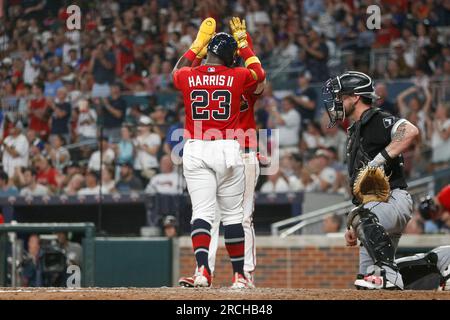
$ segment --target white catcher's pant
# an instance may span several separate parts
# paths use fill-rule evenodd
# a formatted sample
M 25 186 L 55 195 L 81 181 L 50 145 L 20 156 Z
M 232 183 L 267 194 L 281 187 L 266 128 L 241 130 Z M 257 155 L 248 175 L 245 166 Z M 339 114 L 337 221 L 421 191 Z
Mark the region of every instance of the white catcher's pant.
M 260 173 L 259 162 L 255 152 L 241 153 L 244 164 L 245 180 L 245 187 L 243 205 L 243 222 L 242 220 L 245 236 L 245 247 L 244 270 L 246 272 L 254 272 L 256 264 L 255 232 L 253 222 L 254 203 L 256 183 Z M 208 261 L 211 272 L 214 272 L 216 255 L 219 241 L 219 230 L 221 214 L 222 212 L 217 207 L 216 218 L 211 230 L 211 241 L 210 243 Z
M 244 165 L 240 153 L 239 143 L 234 140 L 222 140 L 208 141 L 192 139 L 188 139 L 184 145 L 183 156 L 183 164 L 184 174 L 191 199 L 193 212 L 191 222 L 197 219 L 202 219 L 213 225 L 216 215 L 216 204 L 219 211 L 220 209 L 222 223 L 226 225 L 242 223 L 243 217 L 243 212 L 242 203 L 245 184 L 244 171 Z

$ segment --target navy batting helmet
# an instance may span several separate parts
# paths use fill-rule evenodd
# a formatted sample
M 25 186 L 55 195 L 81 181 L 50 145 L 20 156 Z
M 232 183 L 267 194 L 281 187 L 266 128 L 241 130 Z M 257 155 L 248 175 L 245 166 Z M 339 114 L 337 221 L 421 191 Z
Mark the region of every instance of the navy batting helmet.
M 235 39 L 229 33 L 220 32 L 213 37 L 208 45 L 207 50 L 212 53 L 219 57 L 225 64 L 225 65 L 229 67 L 233 66 L 236 57 L 237 47 L 237 43 Z

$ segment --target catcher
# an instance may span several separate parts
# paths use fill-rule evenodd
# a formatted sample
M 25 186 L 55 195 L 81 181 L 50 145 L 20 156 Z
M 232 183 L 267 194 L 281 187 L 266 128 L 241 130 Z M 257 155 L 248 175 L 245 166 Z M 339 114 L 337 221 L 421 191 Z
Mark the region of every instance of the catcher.
M 419 133 L 418 129 L 407 120 L 398 118 L 377 108 L 371 107 L 373 101 L 378 98 L 375 93 L 372 79 L 362 72 L 349 71 L 327 81 L 323 88 L 325 106 L 330 119 L 330 128 L 347 117 L 354 121 L 348 131 L 347 150 L 347 160 L 350 185 L 353 195 L 353 202 L 357 207 L 350 212 L 347 222 L 348 229 L 345 235 L 347 245 L 356 246 L 358 238 L 361 242 L 359 272 L 362 276 L 358 276 L 355 282 L 356 289 L 404 289 L 402 277 L 395 262 L 395 252 L 404 228 L 412 215 L 412 198 L 406 190 L 407 186 L 403 168 L 403 159 L 401 153 L 407 149 Z

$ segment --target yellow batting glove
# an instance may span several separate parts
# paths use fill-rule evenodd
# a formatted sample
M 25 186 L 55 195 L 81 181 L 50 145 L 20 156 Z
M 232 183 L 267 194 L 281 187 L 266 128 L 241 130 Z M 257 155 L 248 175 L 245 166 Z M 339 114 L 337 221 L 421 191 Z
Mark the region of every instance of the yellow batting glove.
M 248 46 L 245 20 L 242 20 L 242 23 L 239 17 L 233 17 L 230 21 L 230 27 L 233 37 L 237 42 L 239 50 Z
M 207 55 L 207 46 L 208 45 L 204 46 L 201 50 L 196 56 L 197 58 L 202 59 Z
M 216 22 L 214 18 L 210 17 L 203 21 L 200 27 L 196 38 L 192 44 L 190 48 L 193 52 L 197 55 L 205 48 L 210 41 L 213 36 L 214 36 L 216 27 Z

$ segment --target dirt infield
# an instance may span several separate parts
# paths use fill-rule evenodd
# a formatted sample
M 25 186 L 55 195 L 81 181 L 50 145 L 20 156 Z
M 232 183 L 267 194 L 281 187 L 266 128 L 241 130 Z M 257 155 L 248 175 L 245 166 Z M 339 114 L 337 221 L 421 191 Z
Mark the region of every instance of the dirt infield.
M 0 288 L 0 300 L 381 300 L 450 300 L 450 292 L 434 291 L 360 291 L 348 289 L 292 289 L 270 288 L 259 288 L 252 290 L 233 290 L 226 288 L 194 289 L 185 288 L 90 288 L 72 289 L 50 288 L 26 288 L 20 289 L 4 288 Z

